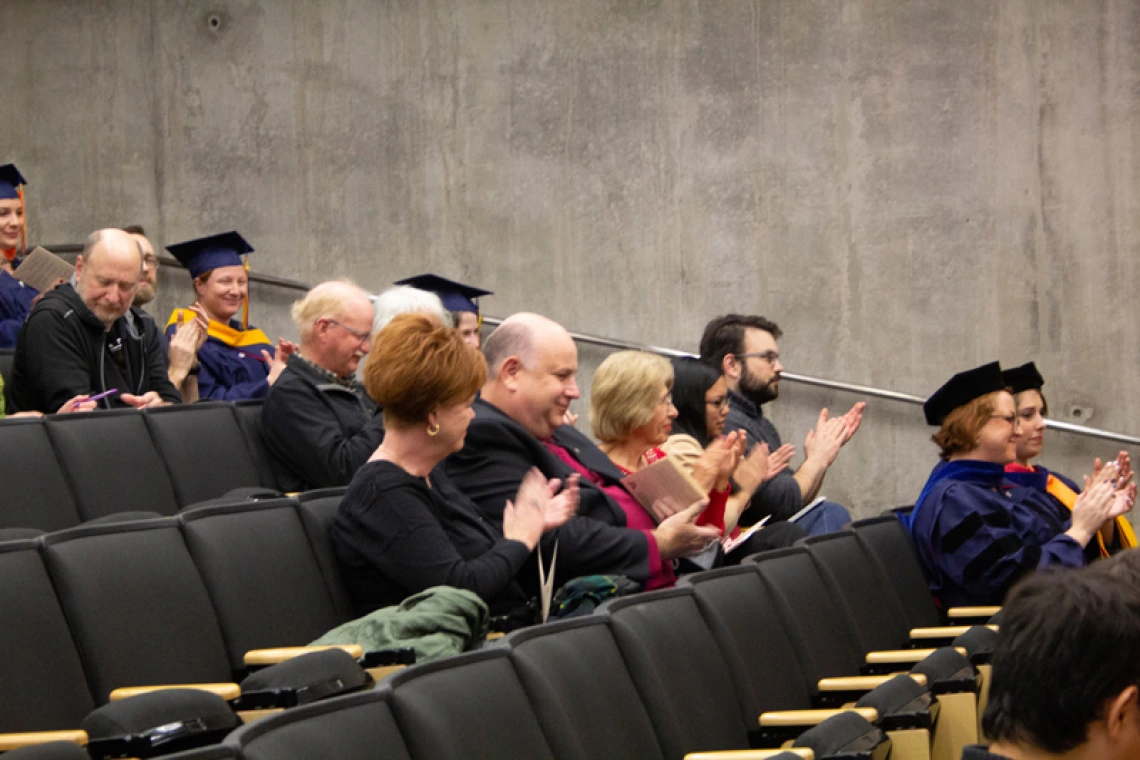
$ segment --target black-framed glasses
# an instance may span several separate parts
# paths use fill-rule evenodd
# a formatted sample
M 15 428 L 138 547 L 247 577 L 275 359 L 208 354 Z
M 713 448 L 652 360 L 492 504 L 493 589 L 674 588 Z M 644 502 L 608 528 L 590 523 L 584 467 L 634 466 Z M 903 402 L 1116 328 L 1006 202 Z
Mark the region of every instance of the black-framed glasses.
M 753 357 L 762 359 L 770 364 L 774 364 L 780 359 L 780 354 L 776 351 L 769 350 L 762 352 L 753 352 L 737 354 L 735 356 L 739 359 L 744 359 Z
M 334 319 L 327 319 L 328 323 L 341 328 L 345 330 L 357 340 L 361 345 L 372 337 L 370 331 L 363 331 L 357 330 Z

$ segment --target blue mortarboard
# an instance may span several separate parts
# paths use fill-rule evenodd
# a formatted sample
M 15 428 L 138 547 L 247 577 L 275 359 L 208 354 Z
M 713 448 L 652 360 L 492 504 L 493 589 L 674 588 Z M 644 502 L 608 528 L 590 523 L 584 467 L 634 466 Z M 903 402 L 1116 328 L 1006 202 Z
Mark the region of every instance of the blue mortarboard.
M 956 374 L 932 395 L 923 405 L 926 420 L 929 425 L 940 425 L 952 411 L 982 396 L 1006 388 L 999 362 L 992 362 L 982 366 Z
M 13 163 L 0 166 L 0 199 L 14 199 L 19 198 L 18 186 L 28 184 Z
M 221 267 L 245 265 L 241 254 L 253 253 L 254 249 L 236 230 L 167 246 L 167 250 L 187 268 L 194 279 L 204 273 Z
M 487 295 L 494 295 L 491 291 L 469 286 L 432 274 L 423 274 L 395 282 L 394 285 L 406 285 L 437 294 L 448 311 L 480 313 L 478 305 L 472 300 Z
M 1017 367 L 1002 372 L 1004 384 L 1012 389 L 1013 393 L 1017 394 L 1031 389 L 1040 390 L 1044 384 L 1044 380 L 1037 369 L 1033 361 Z

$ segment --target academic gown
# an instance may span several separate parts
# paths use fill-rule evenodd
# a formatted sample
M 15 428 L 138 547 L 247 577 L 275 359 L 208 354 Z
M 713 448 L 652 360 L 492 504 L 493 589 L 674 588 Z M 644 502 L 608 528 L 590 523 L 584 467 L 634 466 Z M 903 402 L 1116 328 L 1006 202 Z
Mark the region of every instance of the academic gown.
M 8 273 L 0 270 L 0 348 L 14 348 L 20 331 L 32 306 L 32 301 L 39 295 L 39 291 L 21 282 Z M 17 262 L 12 263 L 18 267 Z
M 204 399 L 235 401 L 265 397 L 269 389 L 268 366 L 261 353 L 264 349 L 274 356 L 274 348 L 265 334 L 252 326 L 243 331 L 238 320 L 231 320 L 228 325 L 210 320 L 207 339 L 198 352 L 199 370 L 198 378 L 199 398 Z M 167 324 L 166 335 L 168 345 L 178 325 L 193 319 L 195 313 L 184 309 L 176 309 Z
M 1069 525 L 1036 506 L 1017 499 L 1024 495 L 1006 480 L 1003 465 L 964 460 L 941 463 L 935 467 L 912 513 L 904 520 L 913 538 L 931 589 L 944 607 L 1001 604 L 1005 594 L 1020 577 L 1036 569 L 1049 566 L 1081 567 L 1085 564 L 1084 548 L 1063 532 Z

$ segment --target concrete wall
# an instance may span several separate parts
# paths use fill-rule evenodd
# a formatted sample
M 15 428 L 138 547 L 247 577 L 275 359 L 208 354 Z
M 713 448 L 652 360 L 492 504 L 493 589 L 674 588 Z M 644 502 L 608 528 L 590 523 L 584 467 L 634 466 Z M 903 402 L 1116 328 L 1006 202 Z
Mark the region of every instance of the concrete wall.
M 789 370 L 925 395 L 954 371 L 991 359 L 1039 362 L 1053 409 L 1093 408 L 1093 425 L 1140 434 L 1140 328 L 1135 317 L 1140 179 L 1140 5 L 1131 0 L 898 0 L 546 1 L 198 0 L 4 0 L 0 5 L 0 150 L 28 176 L 33 241 L 73 243 L 98 226 L 142 221 L 160 244 L 236 227 L 255 244 L 257 270 L 308 281 L 347 275 L 372 288 L 421 271 L 435 271 L 496 290 L 490 313 L 537 310 L 579 330 L 694 350 L 704 321 L 725 310 L 762 312 L 787 331 L 780 349 Z M 864 512 L 913 501 L 935 457 L 916 408 L 880 402 L 829 477 L 823 492 Z M 856 398 L 787 385 L 771 412 L 789 440 L 799 442 L 822 404 L 845 408 Z M 1056 434 L 1045 459 L 1075 476 L 1093 455 L 1114 449 Z M 254 318 L 272 334 L 290 334 L 285 309 L 293 294 L 255 288 Z M 185 273 L 167 272 L 158 313 L 186 300 Z M 602 353 L 583 351 L 584 385 Z

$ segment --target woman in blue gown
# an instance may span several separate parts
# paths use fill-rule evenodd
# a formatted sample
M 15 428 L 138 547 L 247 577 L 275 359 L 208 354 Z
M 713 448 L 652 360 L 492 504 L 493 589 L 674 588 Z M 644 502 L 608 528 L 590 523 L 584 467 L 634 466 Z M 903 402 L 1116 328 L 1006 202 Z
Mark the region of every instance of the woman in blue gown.
M 14 348 L 20 331 L 35 298 L 39 295 L 39 291 L 17 280 L 13 275 L 26 245 L 25 209 L 21 186 L 27 183 L 13 164 L 0 166 L 0 348 Z
M 1107 480 L 1086 490 L 1075 504 L 1070 523 L 1047 520 L 1012 496 L 1012 486 L 1004 479 L 1005 465 L 1015 460 L 1020 427 L 1013 396 L 1005 387 L 999 364 L 995 362 L 956 375 L 923 404 L 927 422 L 941 428 L 932 438 L 941 450 L 941 461 L 934 469 L 911 514 L 905 518 L 932 591 L 943 607 L 1000 604 L 1006 592 L 1022 576 L 1044 566 L 1084 566 L 1084 550 L 1104 522 L 1131 509 L 1131 491 Z
M 167 250 L 186 266 L 192 277 L 197 299 L 195 306 L 208 316 L 207 339 L 198 351 L 198 398 L 230 401 L 263 398 L 284 368 L 288 356 L 295 346 L 281 339 L 275 349 L 263 332 L 236 318 L 238 311 L 248 310 L 248 272 L 242 256 L 253 252 L 252 247 L 235 231 L 167 246 Z M 175 309 L 167 323 L 166 333 L 168 342 L 178 325 L 196 318 L 195 309 Z

